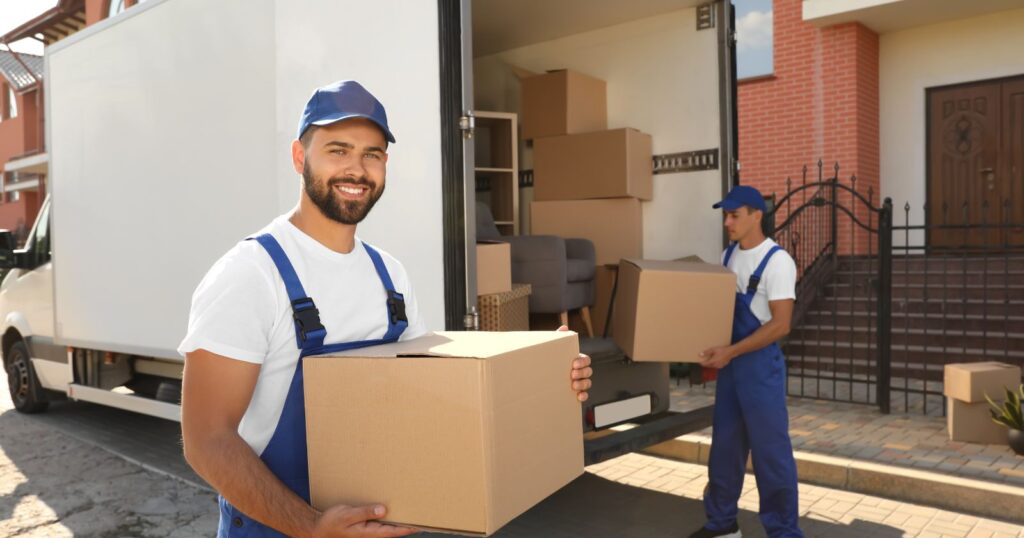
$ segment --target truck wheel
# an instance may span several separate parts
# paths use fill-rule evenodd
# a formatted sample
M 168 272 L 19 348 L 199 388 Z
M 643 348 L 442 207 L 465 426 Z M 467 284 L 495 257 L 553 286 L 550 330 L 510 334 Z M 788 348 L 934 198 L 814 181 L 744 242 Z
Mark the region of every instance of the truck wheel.
M 10 396 L 17 411 L 24 413 L 38 413 L 46 410 L 49 402 L 44 399 L 42 387 L 40 386 L 30 360 L 28 350 L 24 343 L 19 341 L 13 344 L 8 351 L 7 372 Z

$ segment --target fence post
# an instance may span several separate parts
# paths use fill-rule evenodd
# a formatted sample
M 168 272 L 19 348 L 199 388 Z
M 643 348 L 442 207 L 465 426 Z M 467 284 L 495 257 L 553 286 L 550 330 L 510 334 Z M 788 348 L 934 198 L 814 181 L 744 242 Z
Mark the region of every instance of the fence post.
M 877 315 L 878 319 L 877 336 L 878 359 L 877 370 L 877 400 L 881 413 L 890 414 L 891 352 L 891 345 L 892 279 L 892 222 L 893 206 L 891 198 L 887 197 L 884 201 L 879 217 L 879 273 L 877 295 Z

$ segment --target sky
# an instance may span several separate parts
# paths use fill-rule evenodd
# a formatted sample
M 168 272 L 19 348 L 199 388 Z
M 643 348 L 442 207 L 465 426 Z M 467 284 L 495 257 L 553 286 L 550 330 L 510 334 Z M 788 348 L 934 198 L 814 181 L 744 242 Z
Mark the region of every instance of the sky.
M 748 77 L 769 74 L 773 72 L 772 54 L 772 0 L 734 0 L 734 5 L 736 9 L 737 43 L 737 74 L 740 79 Z
M 0 0 L 0 35 L 4 34 L 56 5 L 57 0 Z M 41 55 L 43 51 L 43 44 L 33 39 L 25 39 L 11 44 L 11 48 L 18 52 L 37 54 Z M 0 50 L 6 50 L 6 48 L 0 46 Z

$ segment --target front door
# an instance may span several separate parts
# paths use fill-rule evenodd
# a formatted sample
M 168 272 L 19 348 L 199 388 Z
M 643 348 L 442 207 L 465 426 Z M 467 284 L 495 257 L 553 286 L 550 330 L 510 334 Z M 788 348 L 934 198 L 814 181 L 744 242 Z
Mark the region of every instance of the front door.
M 1024 244 L 1024 227 L 1009 228 L 1000 226 L 1007 223 L 1024 224 L 1024 190 L 1021 185 L 1024 168 L 1024 76 L 931 89 L 928 93 L 929 126 L 928 133 L 928 215 L 931 226 L 929 244 L 933 247 L 990 247 Z

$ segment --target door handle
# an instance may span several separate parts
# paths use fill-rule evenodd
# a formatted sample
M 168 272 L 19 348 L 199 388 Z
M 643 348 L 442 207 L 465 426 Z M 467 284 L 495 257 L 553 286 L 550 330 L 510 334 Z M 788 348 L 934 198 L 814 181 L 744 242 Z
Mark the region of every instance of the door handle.
M 991 167 L 980 168 L 979 173 L 983 175 L 987 181 L 987 190 L 991 191 L 995 191 L 994 174 L 994 169 L 995 168 Z

